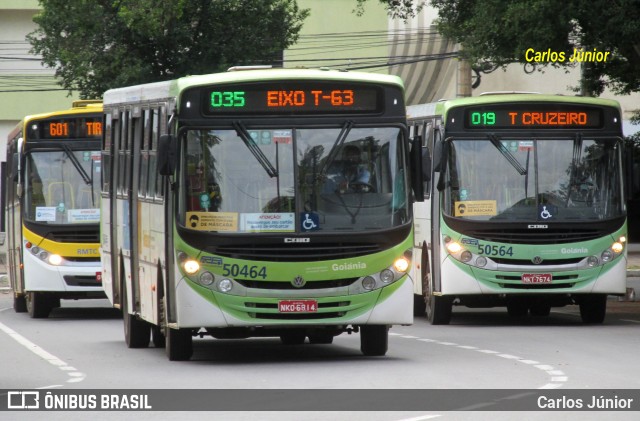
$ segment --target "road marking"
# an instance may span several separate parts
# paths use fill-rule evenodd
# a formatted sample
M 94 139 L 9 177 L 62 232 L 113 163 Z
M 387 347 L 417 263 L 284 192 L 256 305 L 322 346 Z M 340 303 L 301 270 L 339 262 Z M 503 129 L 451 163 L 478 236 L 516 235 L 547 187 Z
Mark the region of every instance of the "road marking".
M 626 319 L 621 319 L 619 320 L 629 322 L 636 323 L 640 323 L 640 320 Z
M 427 420 L 439 417 L 441 417 L 441 415 L 426 415 L 424 416 L 420 416 L 412 418 L 409 418 L 397 420 L 395 421 L 420 421 Z
M 546 373 L 549 377 L 550 382 L 538 388 L 539 389 L 553 389 L 561 387 L 568 381 L 568 378 L 563 371 L 555 369 L 552 365 L 543 364 L 538 361 L 523 358 L 515 355 L 503 353 L 493 350 L 485 349 L 481 349 L 477 347 L 468 345 L 462 345 L 454 343 L 425 338 L 421 338 L 410 335 L 396 334 L 395 335 L 405 339 L 414 339 L 418 341 L 437 344 L 438 345 L 449 346 L 453 346 L 461 349 L 473 351 L 515 361 L 521 363 L 534 367 Z M 408 421 L 413 419 L 407 420 L 398 420 L 401 421 Z M 418 418 L 419 421 L 424 418 Z
M 64 361 L 57 357 L 47 351 L 16 332 L 7 326 L 0 322 L 0 329 L 10 337 L 25 348 L 50 364 L 65 372 L 70 377 L 66 382 L 74 383 L 80 382 L 86 378 L 85 374 L 78 371 L 74 368 L 70 366 Z

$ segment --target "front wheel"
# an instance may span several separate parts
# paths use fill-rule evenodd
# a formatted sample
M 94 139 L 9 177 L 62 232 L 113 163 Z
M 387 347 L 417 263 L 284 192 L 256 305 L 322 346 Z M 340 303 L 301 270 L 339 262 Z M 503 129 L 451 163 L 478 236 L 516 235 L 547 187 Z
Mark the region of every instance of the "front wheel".
M 361 326 L 360 330 L 361 348 L 362 353 L 367 356 L 384 356 L 388 349 L 388 333 L 389 327 L 385 325 L 368 325 L 366 326 Z
M 192 335 L 190 329 L 174 329 L 167 327 L 165 335 L 166 346 L 165 347 L 166 354 L 170 361 L 185 361 L 190 359 L 193 353 Z
M 14 311 L 17 313 L 22 313 L 27 312 L 27 305 L 25 296 L 23 295 L 17 296 L 14 292 L 13 305 Z
M 434 294 L 433 282 L 427 279 L 431 277 L 427 277 L 423 282 L 423 290 L 425 297 L 426 311 L 426 316 L 430 324 L 435 325 L 446 325 L 450 323 L 452 312 L 452 298 L 444 296 L 439 296 Z
M 27 292 L 26 299 L 26 308 L 28 313 L 31 318 L 47 318 L 52 310 L 52 302 L 50 298 L 46 294 L 39 292 L 32 292 Z
M 583 322 L 587 324 L 600 324 L 604 321 L 606 313 L 607 295 L 603 294 L 599 294 L 595 295 L 584 296 L 579 303 L 580 313 Z

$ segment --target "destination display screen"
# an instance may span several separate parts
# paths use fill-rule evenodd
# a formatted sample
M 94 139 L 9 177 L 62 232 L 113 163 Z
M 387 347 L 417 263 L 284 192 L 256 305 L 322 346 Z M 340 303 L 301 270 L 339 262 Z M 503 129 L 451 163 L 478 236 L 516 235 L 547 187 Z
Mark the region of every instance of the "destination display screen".
M 373 113 L 381 112 L 382 107 L 382 91 L 379 87 L 363 84 L 350 84 L 342 82 L 276 81 L 256 84 L 217 86 L 206 89 L 203 96 L 203 111 L 206 115 L 247 114 L 289 114 Z
M 508 104 L 492 104 L 466 108 L 464 115 L 466 129 L 510 129 L 561 129 L 568 128 L 572 129 L 581 128 L 595 129 L 603 127 L 603 114 L 601 109 L 593 107 L 570 104 Z
M 100 138 L 102 135 L 102 118 L 98 116 L 94 117 L 71 117 L 57 118 L 42 120 L 36 120 L 29 122 L 28 131 L 29 138 L 42 140 L 49 139 L 69 139 Z

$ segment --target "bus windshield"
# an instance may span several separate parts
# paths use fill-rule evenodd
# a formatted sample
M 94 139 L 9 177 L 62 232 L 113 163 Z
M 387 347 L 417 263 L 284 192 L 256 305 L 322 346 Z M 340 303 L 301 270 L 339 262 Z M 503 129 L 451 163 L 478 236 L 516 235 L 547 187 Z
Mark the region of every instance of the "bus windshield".
M 488 139 L 464 140 L 454 140 L 450 142 L 448 169 L 448 180 L 445 191 L 444 211 L 448 215 L 469 220 L 486 221 L 508 220 L 515 221 L 561 222 L 610 219 L 622 216 L 624 212 L 621 178 L 619 169 L 621 164 L 621 146 L 617 139 L 558 139 L 500 138 L 494 136 Z
M 179 220 L 188 228 L 205 231 L 246 232 L 307 232 L 311 231 L 334 232 L 375 230 L 386 229 L 409 222 L 408 193 L 402 130 L 397 127 L 372 127 L 362 128 L 349 126 L 330 128 L 248 128 L 243 140 L 236 130 L 188 130 L 182 142 L 180 191 Z
M 100 219 L 99 201 L 101 160 L 100 151 L 78 150 L 67 149 L 57 150 L 34 150 L 27 154 L 26 158 L 25 187 L 25 219 L 36 223 L 52 224 L 99 223 Z

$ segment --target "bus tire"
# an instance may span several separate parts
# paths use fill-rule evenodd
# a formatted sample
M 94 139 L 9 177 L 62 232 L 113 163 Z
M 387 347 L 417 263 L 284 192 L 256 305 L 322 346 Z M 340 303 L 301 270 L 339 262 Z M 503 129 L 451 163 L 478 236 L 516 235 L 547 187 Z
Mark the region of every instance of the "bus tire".
M 26 305 L 28 313 L 31 318 L 47 318 L 52 310 L 50 298 L 46 294 L 39 292 L 28 292 L 26 296 Z
M 166 344 L 166 339 L 160 327 L 155 325 L 151 327 L 151 334 L 152 342 L 156 348 L 165 348 Z
M 167 327 L 165 334 L 166 345 L 165 346 L 165 351 L 167 356 L 170 361 L 185 361 L 190 359 L 193 353 L 193 347 L 191 331 L 190 329 L 174 329 Z
M 143 320 L 139 319 L 136 315 L 129 313 L 128 302 L 128 296 L 125 284 L 121 285 L 121 294 L 122 300 L 121 305 L 125 337 L 125 341 L 128 348 L 146 348 L 149 344 L 151 332 L 151 328 L 150 324 Z
M 595 294 L 585 296 L 580 300 L 579 305 L 580 313 L 583 323 L 588 324 L 599 324 L 603 323 L 606 314 L 607 298 L 607 294 Z
M 15 312 L 18 313 L 22 313 L 27 312 L 27 308 L 26 299 L 24 295 L 16 296 L 18 295 L 14 294 L 13 303 L 13 307 Z
M 427 303 L 426 310 L 426 316 L 431 325 L 448 325 L 450 322 L 452 314 L 452 300 L 450 297 L 442 296 L 436 296 L 431 294 Z
M 384 356 L 388 349 L 388 333 L 389 327 L 386 325 L 368 325 L 360 327 L 361 352 L 366 356 Z

